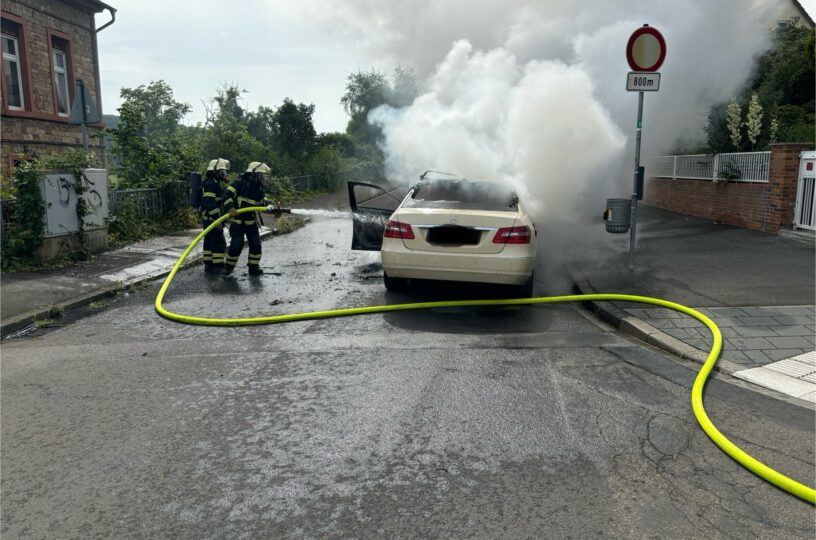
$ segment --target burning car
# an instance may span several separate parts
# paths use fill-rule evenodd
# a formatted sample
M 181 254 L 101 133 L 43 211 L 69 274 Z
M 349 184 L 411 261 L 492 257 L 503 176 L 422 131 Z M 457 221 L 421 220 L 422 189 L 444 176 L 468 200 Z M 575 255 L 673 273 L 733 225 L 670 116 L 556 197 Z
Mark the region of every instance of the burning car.
M 517 286 L 520 296 L 531 296 L 536 255 L 536 229 L 515 191 L 498 183 L 471 181 L 460 178 L 427 178 L 427 172 L 406 194 L 404 189 L 358 182 L 348 182 L 348 190 L 353 219 L 352 249 L 381 251 L 385 287 L 391 291 L 405 288 L 411 279 L 422 279 L 512 285 Z

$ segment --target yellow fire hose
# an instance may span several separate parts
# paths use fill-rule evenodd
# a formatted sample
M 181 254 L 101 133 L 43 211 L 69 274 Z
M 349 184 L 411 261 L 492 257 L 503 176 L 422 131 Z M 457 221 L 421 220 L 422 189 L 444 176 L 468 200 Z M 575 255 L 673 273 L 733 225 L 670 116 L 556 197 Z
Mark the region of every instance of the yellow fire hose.
M 707 326 L 713 337 L 712 347 L 692 386 L 691 401 L 693 412 L 698 422 L 708 437 L 728 455 L 744 467 L 760 477 L 786 491 L 812 504 L 816 504 L 816 490 L 800 483 L 770 468 L 743 451 L 724 436 L 709 419 L 703 405 L 703 390 L 708 377 L 719 356 L 722 345 L 721 333 L 713 321 L 701 313 L 683 305 L 656 298 L 622 294 L 592 294 L 510 299 L 443 301 L 385 305 L 245 318 L 218 318 L 200 317 L 169 312 L 162 305 L 162 300 L 172 280 L 195 245 L 202 240 L 207 233 L 230 216 L 224 215 L 201 232 L 182 253 L 163 283 L 155 300 L 155 309 L 162 317 L 187 324 L 217 326 L 235 326 L 269 324 L 387 312 L 448 307 L 514 305 L 524 305 L 584 301 L 624 301 L 651 304 L 681 312 L 698 320 Z M 238 210 L 238 213 L 254 211 L 265 211 L 266 207 L 251 207 Z

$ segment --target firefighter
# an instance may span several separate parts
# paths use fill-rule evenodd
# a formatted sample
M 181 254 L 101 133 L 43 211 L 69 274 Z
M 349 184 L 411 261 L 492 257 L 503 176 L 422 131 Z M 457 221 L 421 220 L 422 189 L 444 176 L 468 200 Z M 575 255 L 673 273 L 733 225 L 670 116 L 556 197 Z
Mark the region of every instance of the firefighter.
M 224 211 L 229 212 L 231 217 L 230 232 L 231 240 L 225 263 L 224 270 L 225 275 L 231 274 L 237 263 L 244 244 L 245 235 L 249 246 L 248 261 L 248 271 L 250 275 L 259 275 L 264 273 L 260 268 L 261 246 L 257 212 L 249 212 L 238 214 L 236 210 L 247 207 L 256 206 L 264 206 L 269 204 L 265 197 L 265 175 L 269 173 L 270 169 L 265 163 L 257 162 L 252 162 L 240 178 L 227 187 L 224 193 Z
M 226 172 L 229 168 L 229 160 L 218 158 L 210 161 L 202 186 L 202 198 L 201 203 L 203 222 L 203 228 L 207 227 L 222 215 L 221 204 L 224 190 L 228 181 Z M 208 273 L 222 272 L 224 267 L 226 244 L 223 231 L 223 225 L 219 225 L 205 235 L 203 249 L 204 271 Z

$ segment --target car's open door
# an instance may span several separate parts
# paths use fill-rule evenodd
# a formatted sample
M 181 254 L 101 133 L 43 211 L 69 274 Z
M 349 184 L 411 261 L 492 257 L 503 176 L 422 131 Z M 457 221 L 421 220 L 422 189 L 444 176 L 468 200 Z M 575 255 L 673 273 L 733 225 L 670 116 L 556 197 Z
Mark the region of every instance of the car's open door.
M 386 222 L 400 204 L 409 188 L 381 186 L 362 182 L 353 182 L 349 181 L 348 186 L 349 201 L 353 219 L 353 227 L 352 250 L 362 250 L 377 251 L 381 249 L 383 238 L 383 234 Z

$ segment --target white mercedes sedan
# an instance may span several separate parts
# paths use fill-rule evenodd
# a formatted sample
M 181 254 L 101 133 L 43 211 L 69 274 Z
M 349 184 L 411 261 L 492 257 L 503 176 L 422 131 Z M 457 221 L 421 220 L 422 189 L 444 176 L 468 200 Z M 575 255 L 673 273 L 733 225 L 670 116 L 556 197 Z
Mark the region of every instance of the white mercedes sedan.
M 512 285 L 517 287 L 519 296 L 531 296 L 536 255 L 536 229 L 515 192 L 499 183 L 470 181 L 465 179 L 428 179 L 423 175 L 420 181 L 406 192 L 402 189 L 359 182 L 348 182 L 349 199 L 353 216 L 353 232 L 352 249 L 381 251 L 385 287 L 390 290 L 404 289 L 412 279 L 420 279 Z

